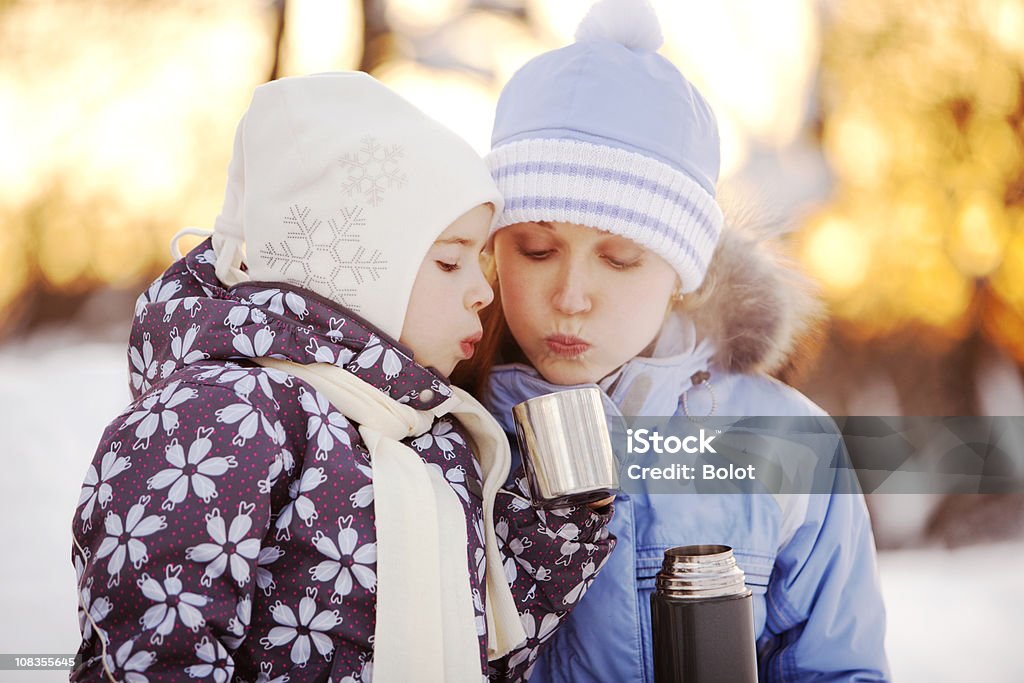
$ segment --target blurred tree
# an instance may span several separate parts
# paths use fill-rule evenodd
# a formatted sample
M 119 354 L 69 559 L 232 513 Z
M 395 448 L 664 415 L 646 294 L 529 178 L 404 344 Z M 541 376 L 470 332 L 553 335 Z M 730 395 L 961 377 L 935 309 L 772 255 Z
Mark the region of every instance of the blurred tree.
M 255 5 L 245 0 L 203 5 L 177 0 L 104 0 L 86 4 L 65 0 L 37 3 L 0 1 L 0 144 L 6 152 L 0 157 L 0 313 L 0 338 L 41 324 L 69 319 L 94 292 L 112 288 L 134 293 L 167 264 L 167 238 L 183 224 L 208 223 L 222 197 L 221 181 L 234 125 L 256 86 L 277 64 L 273 33 L 286 3 Z
M 873 0 L 841 1 L 830 4 L 820 84 L 822 147 L 836 176 L 833 197 L 811 220 L 802 240 L 803 258 L 824 285 L 844 333 L 859 339 L 876 338 L 905 329 L 916 330 L 919 344 L 942 344 L 980 334 L 1024 362 L 1024 141 L 1024 2 L 1020 0 L 934 0 L 909 4 Z

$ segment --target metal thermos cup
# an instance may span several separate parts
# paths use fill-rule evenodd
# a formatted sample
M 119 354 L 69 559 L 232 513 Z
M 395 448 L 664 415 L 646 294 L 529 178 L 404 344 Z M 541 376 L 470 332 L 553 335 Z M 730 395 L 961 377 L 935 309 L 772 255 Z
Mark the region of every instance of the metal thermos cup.
M 618 488 L 618 476 L 600 391 L 596 388 L 584 388 L 557 392 L 536 397 L 515 405 L 512 410 L 519 444 L 533 504 L 537 507 L 550 508 L 584 504 L 610 497 Z
M 730 547 L 722 545 L 696 545 L 672 548 L 666 551 L 661 569 L 656 578 L 656 589 L 651 599 L 655 683 L 757 683 L 757 669 L 751 591 L 746 588 L 743 571 L 737 566 Z

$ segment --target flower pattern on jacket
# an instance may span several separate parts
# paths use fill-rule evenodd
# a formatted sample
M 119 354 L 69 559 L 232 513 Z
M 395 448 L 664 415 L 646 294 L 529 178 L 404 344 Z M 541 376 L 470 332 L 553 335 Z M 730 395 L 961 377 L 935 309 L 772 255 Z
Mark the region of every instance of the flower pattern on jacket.
M 115 679 L 127 683 L 149 683 L 144 671 L 156 660 L 156 653 L 141 649 L 135 650 L 136 640 L 126 640 L 113 655 L 109 653 L 103 657 L 107 667 L 112 673 Z
M 172 440 L 165 450 L 165 458 L 170 467 L 163 469 L 147 480 L 147 487 L 156 490 L 168 489 L 167 496 L 160 507 L 165 510 L 172 511 L 176 505 L 184 501 L 190 491 L 204 502 L 208 503 L 217 496 L 215 478 L 238 465 L 234 456 L 207 458 L 212 448 L 212 443 L 209 438 L 214 430 L 201 428 L 196 431 L 196 439 L 188 445 L 187 456 L 183 445 L 176 439 Z
M 197 563 L 207 563 L 200 583 L 208 587 L 215 580 L 227 572 L 242 587 L 251 580 L 250 563 L 258 557 L 260 549 L 260 539 L 255 537 L 245 538 L 252 526 L 251 514 L 256 506 L 244 502 L 239 504 L 238 514 L 232 521 L 229 529 L 226 529 L 225 521 L 222 517 L 219 508 L 215 508 L 206 517 L 208 533 L 211 541 L 187 548 L 185 555 L 187 559 Z
M 397 401 L 430 411 L 453 395 L 446 379 L 412 361 L 411 353 L 344 309 L 300 289 L 249 283 L 226 289 L 215 279 L 213 251 L 208 241 L 177 262 L 139 298 L 127 359 L 133 403 L 107 427 L 85 478 L 74 519 L 74 563 L 79 586 L 82 665 L 71 675 L 73 680 L 113 679 L 146 683 L 193 678 L 218 681 L 367 681 L 372 678 L 377 568 L 372 461 L 356 425 L 307 382 L 251 361 L 262 356 L 337 364 Z M 500 661 L 487 662 L 481 470 L 460 423 L 448 416 L 405 441 L 454 491 L 466 514 L 467 557 L 482 674 L 503 680 L 522 680 L 542 639 L 567 615 L 566 595 L 582 593 L 592 570 L 614 545 L 604 528 L 608 518 L 583 509 L 554 515 L 536 512 L 516 491 L 501 491 L 495 503 L 495 519 L 502 519 L 498 543 L 504 568 L 518 567 L 512 594 L 532 638 Z M 564 543 L 578 544 L 567 556 Z
M 141 568 L 149 558 L 144 538 L 166 528 L 165 516 L 146 515 L 146 507 L 151 500 L 149 496 L 143 496 L 128 511 L 124 519 L 112 511 L 107 514 L 104 525 L 106 534 L 95 555 L 96 559 L 109 558 L 107 569 L 109 574 L 108 587 L 118 585 L 122 568 L 128 558 L 136 569 Z
M 311 587 L 300 601 L 296 612 L 278 600 L 270 610 L 274 620 L 278 625 L 271 629 L 268 635 L 259 641 L 268 649 L 291 644 L 289 655 L 292 663 L 301 668 L 305 667 L 311 656 L 311 644 L 326 661 L 330 661 L 334 652 L 334 642 L 327 633 L 343 621 L 338 610 L 328 610 L 318 611 L 316 598 L 318 590 Z
M 449 420 L 442 418 L 436 422 L 430 431 L 412 440 L 412 446 L 420 452 L 436 444 L 441 450 L 447 460 L 453 459 L 456 446 L 464 446 L 465 442 Z
M 212 639 L 208 636 L 204 636 L 195 646 L 196 655 L 200 663 L 186 667 L 185 672 L 192 678 L 203 679 L 212 678 L 215 683 L 228 683 L 232 678 L 234 667 L 233 660 L 222 643 Z
M 185 586 L 179 578 L 182 570 L 182 565 L 166 565 L 164 580 L 159 580 L 144 573 L 139 578 L 138 585 L 143 595 L 154 603 L 143 615 L 140 622 L 145 630 L 153 630 L 149 643 L 158 645 L 162 644 L 165 637 L 173 632 L 178 621 L 195 634 L 206 623 L 201 608 L 207 605 L 210 601 L 209 597 L 182 590 Z
M 116 441 L 110 444 L 108 451 L 101 456 L 100 464 L 90 464 L 81 492 L 78 504 L 81 508 L 80 517 L 86 530 L 91 527 L 91 523 L 94 507 L 98 503 L 101 510 L 106 508 L 113 496 L 112 480 L 120 474 L 131 467 L 131 460 L 129 456 L 120 456 L 121 441 Z
M 331 602 L 341 604 L 346 596 L 351 593 L 356 582 L 365 590 L 371 593 L 376 592 L 376 543 L 368 543 L 358 546 L 358 534 L 351 527 L 353 517 L 338 517 L 339 531 L 335 540 L 319 530 L 313 540 L 318 551 L 327 558 L 308 571 L 315 580 L 328 582 L 334 580 Z
M 131 414 L 122 426 L 135 425 L 134 435 L 136 439 L 132 446 L 134 450 L 149 448 L 150 439 L 160 428 L 170 437 L 179 427 L 177 408 L 198 395 L 196 389 L 180 386 L 180 381 L 175 381 L 166 385 L 158 392 L 151 392 Z

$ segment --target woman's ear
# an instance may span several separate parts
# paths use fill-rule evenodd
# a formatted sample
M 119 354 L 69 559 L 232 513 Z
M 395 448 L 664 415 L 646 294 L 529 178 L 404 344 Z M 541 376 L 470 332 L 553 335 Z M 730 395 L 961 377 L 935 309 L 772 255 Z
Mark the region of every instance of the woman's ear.
M 682 290 L 682 286 L 681 279 L 677 276 L 674 284 L 673 291 L 671 295 L 670 300 L 674 303 L 682 301 L 685 297 L 685 294 Z
M 480 262 L 483 273 L 492 287 L 496 285 L 498 281 L 498 275 L 493 250 L 493 235 L 484 250 L 481 253 Z M 495 297 L 497 298 L 499 292 L 495 291 Z
M 677 305 L 686 300 L 687 296 L 682 290 L 682 285 L 681 280 L 677 277 L 666 307 L 666 320 L 669 314 L 675 309 Z

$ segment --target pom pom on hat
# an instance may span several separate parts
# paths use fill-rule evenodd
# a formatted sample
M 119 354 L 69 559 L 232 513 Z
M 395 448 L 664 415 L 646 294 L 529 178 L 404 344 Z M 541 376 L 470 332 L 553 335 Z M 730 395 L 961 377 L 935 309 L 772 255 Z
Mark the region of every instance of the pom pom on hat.
M 594 4 L 578 26 L 575 36 L 576 41 L 607 40 L 618 43 L 632 50 L 658 51 L 664 41 L 663 36 L 657 16 L 647 0 L 601 0 Z

